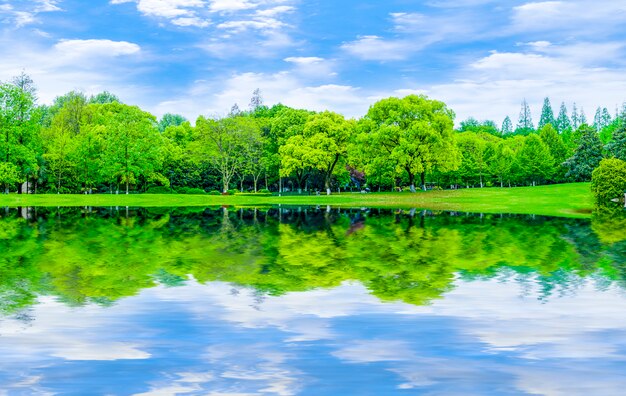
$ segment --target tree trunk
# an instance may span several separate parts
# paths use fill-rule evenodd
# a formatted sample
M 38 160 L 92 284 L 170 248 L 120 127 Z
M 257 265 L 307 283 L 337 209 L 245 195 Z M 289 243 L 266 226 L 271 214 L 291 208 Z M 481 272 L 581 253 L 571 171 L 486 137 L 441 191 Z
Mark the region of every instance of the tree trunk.
M 327 195 L 331 195 L 331 189 L 330 185 L 331 185 L 330 175 L 327 175 L 325 179 L 325 187 L 327 194 Z
M 18 194 L 22 194 L 23 185 L 22 183 L 18 183 L 18 191 L 17 189 Z
M 127 177 L 126 186 L 126 195 L 130 194 L 129 193 L 129 182 Z
M 257 191 L 257 188 L 258 178 L 254 178 L 254 192 L 256 195 Z
M 408 175 L 409 176 L 410 190 L 411 193 L 415 193 L 416 192 L 415 183 L 415 176 L 412 172 L 407 169 Z
M 423 191 L 426 191 L 426 187 L 425 183 L 426 177 L 426 173 L 424 172 L 422 172 L 420 176 L 421 182 L 421 187 Z

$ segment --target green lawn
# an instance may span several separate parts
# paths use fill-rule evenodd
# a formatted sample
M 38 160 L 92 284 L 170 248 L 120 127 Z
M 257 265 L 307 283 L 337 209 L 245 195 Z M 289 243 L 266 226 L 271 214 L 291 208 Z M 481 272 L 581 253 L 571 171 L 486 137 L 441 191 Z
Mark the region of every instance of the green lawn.
M 263 206 L 283 204 L 290 205 L 329 205 L 347 207 L 412 208 L 491 213 L 531 214 L 566 217 L 590 217 L 593 203 L 589 182 L 535 187 L 467 189 L 452 191 L 434 191 L 413 193 L 373 193 L 369 194 L 345 193 L 328 196 L 297 196 L 277 197 L 186 195 L 37 195 L 0 195 L 0 206 L 123 206 L 146 207 L 207 206 Z

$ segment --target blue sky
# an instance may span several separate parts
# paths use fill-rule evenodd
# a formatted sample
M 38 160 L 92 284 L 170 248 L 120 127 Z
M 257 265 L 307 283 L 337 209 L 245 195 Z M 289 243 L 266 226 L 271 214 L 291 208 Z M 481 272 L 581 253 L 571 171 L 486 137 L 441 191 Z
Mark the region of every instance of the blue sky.
M 536 123 L 544 96 L 550 96 L 555 111 L 563 100 L 570 108 L 575 101 L 591 119 L 597 106 L 606 106 L 612 111 L 626 99 L 626 2 L 617 1 L 596 2 L 588 0 L 555 1 L 433 0 L 425 1 L 233 0 L 0 0 L 0 80 L 7 80 L 24 70 L 36 80 L 41 103 L 50 103 L 54 97 L 76 88 L 90 94 L 109 89 L 129 104 L 137 104 L 159 116 L 167 112 L 180 113 L 193 120 L 200 114 L 211 116 L 226 114 L 234 102 L 245 108 L 254 89 L 259 87 L 267 104 L 279 103 L 316 110 L 330 109 L 354 117 L 362 116 L 373 102 L 382 97 L 421 93 L 446 102 L 457 114 L 457 122 L 471 116 L 500 122 L 508 114 L 516 123 L 522 98 L 529 100 Z

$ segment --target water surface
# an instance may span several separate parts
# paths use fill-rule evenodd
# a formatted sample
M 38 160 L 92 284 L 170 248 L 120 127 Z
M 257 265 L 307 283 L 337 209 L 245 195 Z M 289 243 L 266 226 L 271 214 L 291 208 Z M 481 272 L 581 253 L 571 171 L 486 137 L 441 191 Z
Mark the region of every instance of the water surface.
M 262 210 L 81 208 L 59 209 L 25 208 L 5 210 L 0 219 L 0 394 L 17 395 L 212 395 L 313 395 L 474 394 L 619 395 L 626 386 L 626 299 L 624 291 L 626 246 L 623 222 L 545 218 L 541 217 L 353 209 L 290 208 Z

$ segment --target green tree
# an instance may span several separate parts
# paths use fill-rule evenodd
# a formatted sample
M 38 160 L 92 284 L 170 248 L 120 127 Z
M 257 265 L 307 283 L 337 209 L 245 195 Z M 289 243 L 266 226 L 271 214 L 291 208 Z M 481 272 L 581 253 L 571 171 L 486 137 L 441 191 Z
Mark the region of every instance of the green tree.
M 310 116 L 305 123 L 302 134 L 293 136 L 287 140 L 285 147 L 280 149 L 281 159 L 281 171 L 282 175 L 288 175 L 300 169 L 313 168 L 322 172 L 324 179 L 324 187 L 330 196 L 333 173 L 339 169 L 339 165 L 345 161 L 349 145 L 354 136 L 355 128 L 355 122 L 346 120 L 339 114 L 331 112 L 324 112 Z
M 157 128 L 156 118 L 152 115 L 143 111 L 137 107 L 115 102 L 94 107 L 94 124 L 103 126 L 106 131 L 102 144 L 102 159 L 101 174 L 104 179 L 116 185 L 123 184 L 127 195 L 131 185 L 137 185 L 140 180 L 149 181 L 157 180 L 162 184 L 169 186 L 169 181 L 159 173 L 162 163 L 162 140 Z
M 526 137 L 523 146 L 518 155 L 518 159 L 525 179 L 535 185 L 542 181 L 550 179 L 554 170 L 554 160 L 547 145 L 543 142 L 539 136 L 534 134 Z
M 421 185 L 425 190 L 425 177 L 427 172 L 453 170 L 458 168 L 459 156 L 455 146 L 453 128 L 454 113 L 442 102 L 429 99 L 425 96 L 410 95 L 403 99 L 395 98 L 382 99 L 370 108 L 366 117 L 372 121 L 371 128 L 368 132 L 370 145 L 376 150 L 376 154 L 372 157 L 373 162 L 380 157 L 386 158 L 395 164 L 396 172 L 406 172 L 411 186 L 411 191 L 415 191 L 415 175 L 421 175 Z
M 542 129 L 545 126 L 549 124 L 556 127 L 556 122 L 554 117 L 554 113 L 549 99 L 550 98 L 546 97 L 543 104 L 540 120 L 538 125 L 538 129 Z
M 541 129 L 539 134 L 542 141 L 547 146 L 554 161 L 555 168 L 553 174 L 557 181 L 560 181 L 565 176 L 566 170 L 563 164 L 567 158 L 569 153 L 568 150 L 561 137 L 553 127 L 551 124 L 548 124 Z
M 169 126 L 179 126 L 188 121 L 186 118 L 181 115 L 175 114 L 167 113 L 164 114 L 159 122 L 158 127 L 159 130 L 162 134 Z
M 572 124 L 569 117 L 567 113 L 567 109 L 564 102 L 561 105 L 558 117 L 556 121 L 556 125 L 555 126 L 559 134 L 563 134 L 567 131 L 572 131 Z
M 239 116 L 229 117 L 216 120 L 208 119 L 200 116 L 196 122 L 196 131 L 199 139 L 195 142 L 195 149 L 196 155 L 199 155 L 201 160 L 206 160 L 218 171 L 221 177 L 222 185 L 222 189 L 225 193 L 230 187 L 230 183 L 236 174 L 242 170 L 245 162 L 245 141 L 250 136 L 258 134 L 258 125 L 252 117 Z
M 502 135 L 508 135 L 513 133 L 513 125 L 511 120 L 509 116 L 506 116 L 502 124 L 502 129 L 501 127 Z
M 92 104 L 105 104 L 117 102 L 118 103 L 122 103 L 122 102 L 119 98 L 119 97 L 107 91 L 103 91 L 89 98 L 89 103 Z
M 532 119 L 531 110 L 525 98 L 521 105 L 520 115 L 515 133 L 524 135 L 530 133 L 534 131 L 534 125 Z
M 506 141 L 499 141 L 494 148 L 494 154 L 489 164 L 489 168 L 492 174 L 496 175 L 500 184 L 500 187 L 503 187 L 506 180 L 510 187 L 512 173 L 512 169 L 515 159 L 515 153 L 509 146 Z
M 612 138 L 610 142 L 606 146 L 606 150 L 610 156 L 626 161 L 626 124 L 621 122 L 619 126 L 613 133 Z
M 593 170 L 597 167 L 602 159 L 603 145 L 598 136 L 597 132 L 591 127 L 584 125 L 579 130 L 581 134 L 580 143 L 573 156 L 566 161 L 564 165 L 568 170 L 566 177 L 578 181 L 590 181 Z
M 578 110 L 576 103 L 574 103 L 573 106 L 572 111 L 571 122 L 572 128 L 573 130 L 577 130 L 582 124 Z
M 626 162 L 617 158 L 611 158 L 607 159 L 603 159 L 598 167 L 592 172 L 592 191 L 598 205 L 608 205 L 612 199 L 618 199 L 623 201 L 626 190 Z

